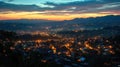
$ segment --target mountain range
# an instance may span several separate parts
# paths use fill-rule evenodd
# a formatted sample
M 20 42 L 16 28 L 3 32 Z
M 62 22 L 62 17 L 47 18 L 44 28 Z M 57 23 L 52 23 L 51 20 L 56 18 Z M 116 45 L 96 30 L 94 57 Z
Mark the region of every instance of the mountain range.
M 86 18 L 76 18 L 71 20 L 57 21 L 41 20 L 37 20 L 33 19 L 31 20 L 27 19 L 11 20 L 1 20 L 0 23 L 0 30 L 9 30 L 11 31 L 22 30 L 32 31 L 35 30 L 33 31 L 37 30 L 41 30 L 39 31 L 44 30 L 59 30 L 57 31 L 62 30 L 74 30 L 74 29 L 76 30 L 85 28 L 87 29 L 91 29 L 105 27 L 115 26 L 119 26 L 120 24 L 120 15 L 107 15 L 109 16 L 98 17 L 92 18 L 94 17 Z

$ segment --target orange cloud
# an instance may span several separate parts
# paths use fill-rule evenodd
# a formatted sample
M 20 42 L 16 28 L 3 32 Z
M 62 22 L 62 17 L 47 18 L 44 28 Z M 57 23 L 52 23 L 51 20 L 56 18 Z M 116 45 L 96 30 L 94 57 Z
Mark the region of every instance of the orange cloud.
M 92 17 L 105 16 L 110 14 L 105 13 L 101 14 L 103 13 L 89 13 L 75 14 L 65 14 L 61 15 L 63 14 L 59 15 L 53 15 L 55 14 L 51 15 L 53 14 L 47 14 L 43 12 L 9 12 L 7 13 L 0 13 L 0 20 L 6 20 L 19 19 L 38 19 L 51 20 L 61 21 L 64 20 L 70 20 L 76 18 L 85 18 Z M 116 15 L 115 13 L 114 15 Z

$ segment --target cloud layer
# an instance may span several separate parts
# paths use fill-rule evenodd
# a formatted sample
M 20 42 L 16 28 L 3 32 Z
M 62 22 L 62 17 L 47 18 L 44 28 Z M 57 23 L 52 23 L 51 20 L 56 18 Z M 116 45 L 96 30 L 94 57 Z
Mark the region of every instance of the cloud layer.
M 14 0 L 5 0 L 9 2 L 6 2 L 0 1 L 0 14 L 5 14 L 11 12 L 34 12 L 34 14 L 38 14 L 53 15 L 71 15 L 75 14 L 73 15 L 78 14 L 76 15 L 80 14 L 84 14 L 88 13 L 86 14 L 91 13 L 89 14 L 93 13 L 104 14 L 108 14 L 113 15 L 111 14 L 120 15 L 120 0 L 87 0 L 81 1 L 67 2 L 63 3 L 47 2 L 39 4 L 36 4 L 32 5 L 34 4 L 29 5 L 25 4 L 24 5 L 22 4 L 18 4 L 8 3 Z

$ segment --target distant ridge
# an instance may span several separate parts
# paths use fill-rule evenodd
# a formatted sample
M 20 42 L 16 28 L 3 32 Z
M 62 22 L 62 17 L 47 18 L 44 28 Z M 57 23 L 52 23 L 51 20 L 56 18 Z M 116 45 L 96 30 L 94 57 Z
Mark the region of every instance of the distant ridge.
M 71 20 L 57 21 L 48 20 L 38 19 L 24 19 L 10 20 L 0 20 L 0 22 L 9 22 L 7 21 L 12 22 L 71 22 L 76 23 L 74 22 L 78 23 L 81 22 L 79 23 L 86 22 L 99 22 L 97 21 L 102 22 L 114 22 L 112 21 L 116 22 L 120 22 L 120 15 L 106 15 L 108 16 L 97 17 L 83 18 L 76 18 Z
M 120 24 L 120 15 L 106 15 L 108 16 L 97 17 L 93 18 L 95 17 L 85 18 L 76 18 L 72 20 L 68 20 L 67 22 L 80 23 L 86 23 L 91 22 L 91 23 L 104 22 L 104 23 L 109 22 L 109 23 L 114 22 L 119 22 Z
M 44 30 L 48 29 L 53 30 L 59 30 L 61 29 L 66 30 L 70 29 L 71 30 L 83 28 L 87 29 L 100 28 L 107 27 L 120 26 L 120 15 L 115 15 L 117 16 L 111 15 L 107 16 L 92 18 L 76 18 L 72 20 L 59 21 L 55 21 L 41 20 L 36 20 L 30 19 L 32 20 L 27 19 L 13 20 L 4 20 L 0 21 L 0 30 L 13 30 L 11 31 L 15 30 L 14 31 L 19 30 L 23 30 L 27 31 L 25 30 L 31 31 L 40 30 Z

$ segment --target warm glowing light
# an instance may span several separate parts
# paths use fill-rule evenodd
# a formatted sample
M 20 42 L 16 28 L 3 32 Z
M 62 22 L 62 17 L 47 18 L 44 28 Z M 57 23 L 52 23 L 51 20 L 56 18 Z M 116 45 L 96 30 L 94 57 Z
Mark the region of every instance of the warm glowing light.
M 109 47 L 111 50 L 112 46 L 111 45 L 107 47 Z
M 96 48 L 100 49 L 102 47 L 99 46 Z
M 89 47 L 89 49 L 94 49 L 91 47 Z
M 81 62 L 81 60 L 79 59 L 76 61 Z
M 86 43 L 84 43 L 86 48 L 93 49 L 87 41 L 84 42 Z
M 79 48 L 79 50 L 84 50 L 81 48 Z
M 71 56 L 69 51 L 68 50 L 66 53 L 65 51 L 66 56 L 72 57 Z
M 14 47 L 10 47 L 10 50 L 15 50 L 15 48 Z
M 22 41 L 18 40 L 17 43 L 22 43 Z
M 56 53 L 56 48 L 52 45 L 48 46 L 52 49 L 54 54 Z
M 34 42 L 40 43 L 43 41 L 41 40 L 37 40 Z
M 68 43 L 64 45 L 66 46 L 64 47 L 69 48 L 70 46 L 70 44 Z
M 62 52 L 58 52 L 58 55 L 62 54 L 60 53 Z
M 46 60 L 41 60 L 41 62 L 46 63 L 48 61 Z
M 26 51 L 30 51 L 31 49 L 29 46 L 26 50 Z
M 115 52 L 111 50 L 109 51 L 111 54 L 115 54 Z

